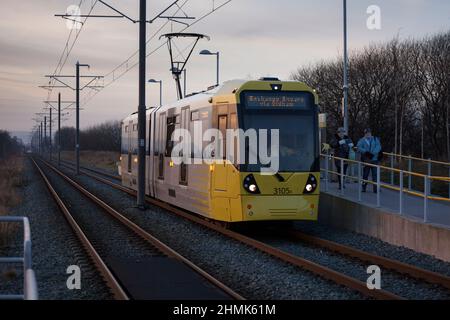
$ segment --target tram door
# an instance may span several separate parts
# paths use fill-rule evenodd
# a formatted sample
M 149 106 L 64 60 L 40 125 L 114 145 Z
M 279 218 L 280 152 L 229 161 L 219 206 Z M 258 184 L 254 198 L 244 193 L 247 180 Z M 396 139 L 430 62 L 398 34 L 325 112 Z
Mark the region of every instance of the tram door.
M 216 158 L 215 175 L 215 180 L 214 185 L 215 191 L 220 191 L 227 192 L 227 177 L 226 154 L 226 134 L 228 119 L 228 115 L 218 115 L 218 128 L 222 135 L 221 139 L 220 139 L 216 145 L 215 158 Z
M 182 138 L 184 143 L 189 140 L 188 139 L 188 133 L 190 121 L 190 107 L 188 106 L 189 107 L 184 107 L 181 111 L 181 128 L 184 129 Z M 179 184 L 182 185 L 188 185 L 188 167 L 184 160 L 183 161 L 180 166 L 179 180 Z M 186 159 L 192 155 L 188 154 L 181 154 L 179 155 L 185 159 Z M 183 151 L 187 153 L 187 150 Z
M 131 120 L 128 125 L 127 131 L 128 135 L 128 154 L 127 169 L 128 173 L 131 173 L 132 171 L 132 163 L 133 145 L 133 123 Z

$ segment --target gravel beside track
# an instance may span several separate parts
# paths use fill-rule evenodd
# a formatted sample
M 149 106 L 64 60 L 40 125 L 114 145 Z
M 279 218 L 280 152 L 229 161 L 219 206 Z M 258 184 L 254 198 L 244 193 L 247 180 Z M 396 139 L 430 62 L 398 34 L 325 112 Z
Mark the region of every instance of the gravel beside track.
M 41 177 L 30 160 L 26 158 L 24 174 L 26 183 L 21 191 L 23 200 L 20 205 L 12 210 L 11 215 L 18 215 L 27 216 L 30 220 L 32 243 L 33 266 L 36 275 L 40 299 L 113 299 L 96 269 L 92 265 L 89 259 L 54 201 Z M 17 275 L 13 280 L 7 280 L 0 275 L 0 293 L 23 293 L 21 265 L 14 265 Z M 23 234 L 20 228 L 7 248 L 0 248 L 0 256 L 22 255 L 22 248 Z M 78 265 L 81 270 L 81 290 L 69 290 L 65 284 L 70 274 L 66 274 L 67 267 L 71 265 Z M 0 266 L 1 270 L 6 267 Z
M 407 248 L 392 245 L 375 238 L 349 231 L 313 223 L 305 222 L 295 222 L 295 228 L 305 233 L 346 245 L 371 253 L 381 256 L 396 260 L 445 275 L 450 276 L 450 263 L 445 262 L 429 255 L 423 254 Z
M 347 275 L 358 279 L 366 283 L 368 277 L 367 268 L 372 264 L 355 259 L 318 247 L 287 238 L 285 239 L 281 236 L 255 235 L 253 231 L 253 237 L 263 242 L 290 253 L 315 262 Z M 385 270 L 381 267 L 382 271 L 381 276 L 381 288 L 407 299 L 424 299 L 428 300 L 439 299 L 446 300 L 450 299 L 450 290 L 436 284 L 432 284 L 406 276 L 400 274 L 389 270 Z

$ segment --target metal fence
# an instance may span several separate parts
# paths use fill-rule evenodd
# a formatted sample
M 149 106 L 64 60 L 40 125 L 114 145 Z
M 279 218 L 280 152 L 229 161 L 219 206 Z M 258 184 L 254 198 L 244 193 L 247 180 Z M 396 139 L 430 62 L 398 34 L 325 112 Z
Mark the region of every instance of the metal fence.
M 426 174 L 429 176 L 433 176 L 433 169 L 438 168 L 447 173 L 448 179 L 450 176 L 450 162 L 436 161 L 436 160 L 414 157 L 410 155 L 408 156 L 385 152 L 384 155 L 389 158 L 389 164 L 391 168 L 396 168 L 398 163 L 404 160 L 407 164 L 408 171 L 415 172 L 416 167 L 414 166 L 414 162 L 422 164 L 426 169 Z M 408 176 L 408 189 L 412 190 L 412 176 Z M 393 184 L 394 178 L 394 173 L 392 170 L 391 175 L 391 184 Z M 448 196 L 450 199 L 450 182 L 448 185 Z M 446 179 L 447 177 L 442 177 Z
M 23 257 L 0 257 L 0 264 L 22 264 L 24 277 L 23 284 L 24 290 L 24 294 L 8 294 L 0 295 L 0 300 L 38 300 L 38 295 L 37 284 L 35 274 L 32 268 L 31 239 L 29 221 L 27 217 L 3 216 L 0 219 L 0 223 L 22 223 L 24 232 L 23 251 Z
M 403 170 L 394 167 L 394 161 L 390 160 L 391 166 L 378 165 L 366 163 L 357 160 L 353 160 L 335 157 L 328 154 L 321 154 L 321 165 L 322 179 L 324 183 L 325 191 L 329 191 L 329 185 L 333 175 L 341 180 L 341 185 L 344 186 L 346 181 L 353 181 L 358 183 L 357 200 L 362 203 L 363 183 L 375 186 L 376 190 L 376 206 L 381 207 L 382 196 L 381 189 L 388 189 L 398 191 L 398 212 L 404 215 L 404 200 L 406 194 L 415 197 L 423 199 L 423 222 L 429 222 L 429 204 L 430 200 L 440 201 L 450 203 L 450 197 L 439 195 L 433 195 L 431 191 L 431 186 L 433 181 L 438 181 L 449 184 L 450 189 L 450 177 L 442 177 L 414 172 L 411 170 Z M 376 168 L 376 177 L 375 181 L 363 180 L 363 167 L 365 166 Z M 340 164 L 340 168 L 344 168 L 345 163 L 357 168 L 356 175 L 352 169 L 345 175 L 337 171 L 335 164 L 336 160 Z M 411 181 L 413 177 L 423 180 L 423 190 L 413 190 Z M 428 170 L 430 174 L 433 161 L 429 159 Z M 388 173 L 384 180 L 390 180 L 389 182 L 382 181 L 382 174 Z M 343 197 L 345 193 L 343 186 L 339 192 Z M 395 181 L 394 176 L 398 174 L 398 185 Z M 413 169 L 410 163 L 408 168 Z M 392 155 L 391 159 L 396 156 Z

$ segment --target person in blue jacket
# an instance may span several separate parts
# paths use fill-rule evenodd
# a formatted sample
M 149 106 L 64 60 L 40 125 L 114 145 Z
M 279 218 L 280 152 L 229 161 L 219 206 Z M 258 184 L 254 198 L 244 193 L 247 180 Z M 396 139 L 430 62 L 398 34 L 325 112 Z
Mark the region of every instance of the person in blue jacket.
M 367 163 L 374 165 L 379 165 L 380 161 L 380 155 L 382 148 L 379 138 L 372 136 L 371 129 L 368 128 L 364 130 L 365 136 L 360 139 L 357 145 L 357 151 L 360 153 L 362 162 Z M 365 165 L 363 171 L 363 180 L 367 181 L 369 177 L 370 172 L 372 176 L 372 181 L 377 182 L 377 168 L 373 166 L 369 166 Z M 367 183 L 368 182 L 363 182 L 362 191 L 366 193 Z M 377 187 L 374 183 L 373 190 L 375 194 L 377 191 Z

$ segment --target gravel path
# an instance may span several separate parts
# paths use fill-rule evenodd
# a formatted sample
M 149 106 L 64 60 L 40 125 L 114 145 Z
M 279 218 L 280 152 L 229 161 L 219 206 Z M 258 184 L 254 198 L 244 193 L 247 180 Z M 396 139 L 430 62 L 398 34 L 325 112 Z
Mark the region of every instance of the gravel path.
M 55 203 L 41 177 L 30 160 L 26 159 L 24 173 L 27 182 L 21 191 L 23 200 L 21 204 L 12 210 L 11 215 L 21 215 L 26 216 L 30 219 L 32 242 L 33 266 L 36 274 L 40 299 L 112 299 L 108 289 L 104 284 L 95 268 L 91 264 L 83 249 Z M 21 267 L 14 266 L 18 276 L 11 280 L 6 279 L 0 275 L 0 293 L 21 293 L 23 289 Z M 81 290 L 69 290 L 66 285 L 67 277 L 66 270 L 69 265 L 78 265 L 81 270 Z M 0 249 L 0 254 L 9 256 L 22 254 L 23 232 L 19 229 L 10 246 Z
M 102 199 L 106 199 L 109 205 L 123 213 L 129 218 L 208 272 L 248 299 L 359 299 L 364 298 L 358 293 L 318 277 L 311 273 L 285 263 L 240 243 L 208 230 L 193 223 L 172 215 L 157 207 L 151 207 L 144 212 L 135 208 L 135 198 L 86 176 L 74 177 L 73 171 L 65 169 L 66 173 Z

